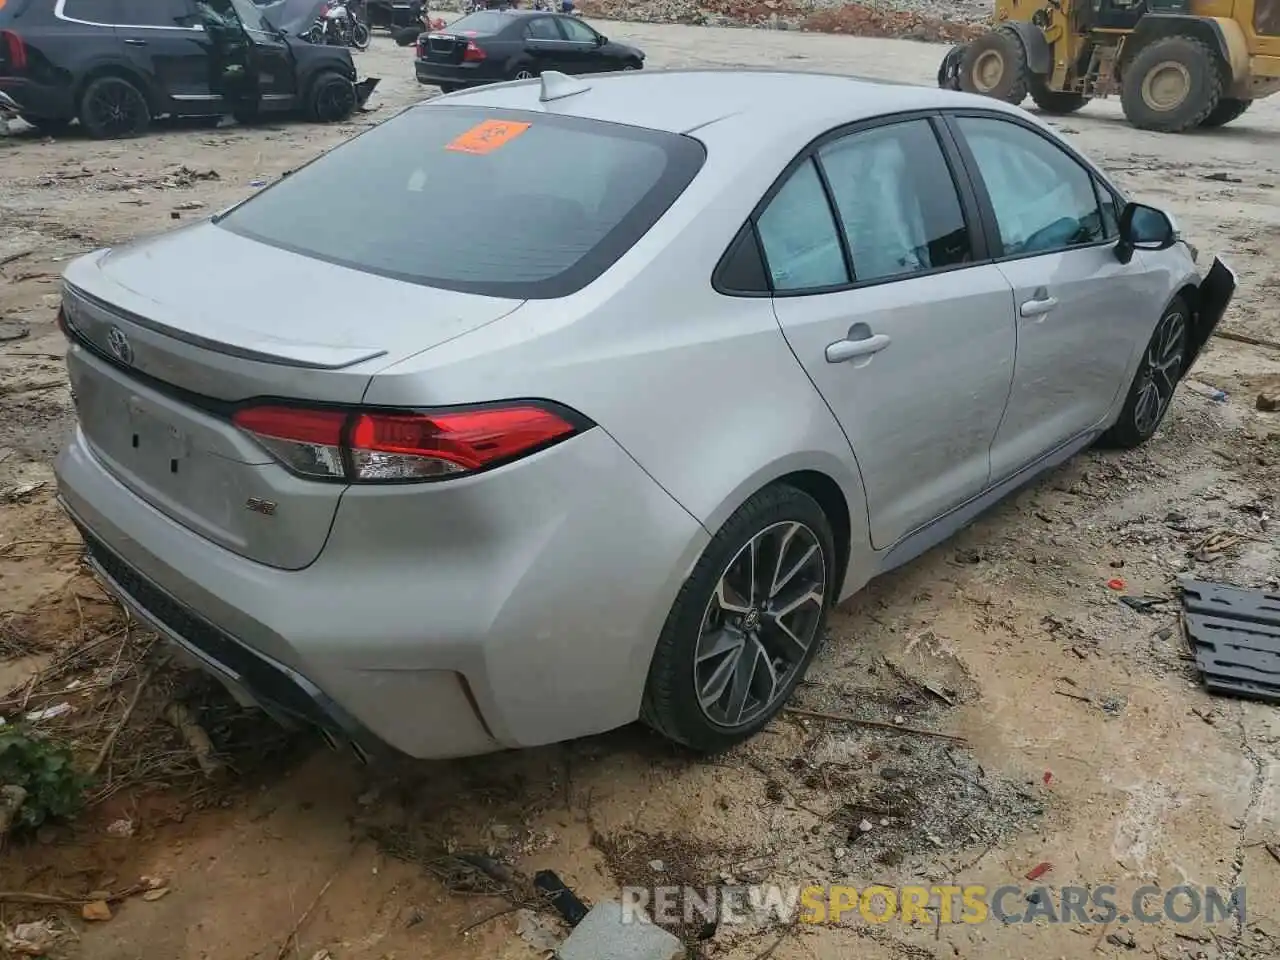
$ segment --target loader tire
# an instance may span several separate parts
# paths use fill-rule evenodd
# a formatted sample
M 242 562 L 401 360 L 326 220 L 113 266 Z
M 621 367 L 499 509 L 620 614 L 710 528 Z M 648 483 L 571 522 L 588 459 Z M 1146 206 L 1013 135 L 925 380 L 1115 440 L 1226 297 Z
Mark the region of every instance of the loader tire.
M 1029 73 L 1026 52 L 1021 40 L 1012 30 L 1000 28 L 979 37 L 965 47 L 959 70 L 959 84 L 963 91 L 991 97 L 1015 105 L 1020 105 L 1027 95 Z
M 1123 68 L 1121 102 L 1125 115 L 1132 125 L 1141 129 L 1173 133 L 1183 132 L 1199 126 L 1209 118 L 1221 102 L 1224 83 L 1223 70 L 1216 53 L 1204 42 L 1190 36 L 1170 36 L 1155 41 L 1139 50 Z
M 1054 91 L 1049 88 L 1044 78 L 1032 73 L 1029 78 L 1029 92 L 1032 99 L 1041 112 L 1052 115 L 1067 115 L 1078 111 L 1088 103 L 1091 98 L 1077 93 Z
M 1240 117 L 1251 105 L 1253 101 L 1223 98 L 1218 105 L 1201 124 L 1201 128 L 1214 128 L 1223 126 Z

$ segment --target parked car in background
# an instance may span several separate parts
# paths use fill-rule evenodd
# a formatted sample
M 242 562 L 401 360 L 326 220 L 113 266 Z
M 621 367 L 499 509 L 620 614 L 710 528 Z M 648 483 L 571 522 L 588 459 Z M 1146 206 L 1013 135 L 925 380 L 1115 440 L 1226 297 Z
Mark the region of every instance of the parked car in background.
M 367 0 L 366 7 L 369 27 L 387 30 L 394 34 L 401 28 L 419 26 L 421 15 L 424 5 L 420 0 Z
M 78 0 L 8 0 L 0 5 L 0 89 L 19 105 L 23 119 L 45 132 L 58 132 L 77 120 L 92 137 L 114 138 L 140 135 L 155 117 L 235 114 L 246 121 L 266 112 L 299 111 L 315 121 L 342 120 L 364 102 L 377 80 L 359 82 L 350 52 L 344 48 L 311 45 L 296 33 L 313 19 L 315 4 L 260 7 L 248 0 Z M 310 16 L 298 21 L 270 19 L 285 9 L 305 9 Z
M 1016 108 L 974 95 L 816 74 L 742 71 L 620 73 L 577 80 L 548 70 L 541 82 L 495 85 L 414 105 L 206 222 L 78 258 L 65 269 L 61 314 L 79 425 L 56 461 L 60 497 L 86 540 L 89 560 L 128 607 L 239 693 L 368 753 L 381 743 L 422 758 L 543 744 L 602 731 L 638 719 L 697 750 L 718 751 L 759 731 L 782 707 L 818 651 L 830 606 L 948 537 L 1010 492 L 1097 441 L 1130 448 L 1149 440 L 1236 289 L 1233 273 L 1217 260 L 1205 273 L 1165 212 L 1137 203 L 1044 123 Z
M 467 14 L 444 29 L 420 35 L 414 64 L 418 82 L 439 87 L 445 92 L 488 83 L 533 78 L 548 70 L 574 75 L 604 72 L 640 70 L 646 55 L 636 47 L 614 42 L 577 17 L 544 11 L 490 10 Z

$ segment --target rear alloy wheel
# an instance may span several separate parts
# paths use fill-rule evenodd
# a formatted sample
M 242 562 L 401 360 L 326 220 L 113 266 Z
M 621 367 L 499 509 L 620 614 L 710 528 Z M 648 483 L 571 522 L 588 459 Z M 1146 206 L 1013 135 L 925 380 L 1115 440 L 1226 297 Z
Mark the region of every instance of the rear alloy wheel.
M 1102 438 L 1101 443 L 1106 446 L 1130 449 L 1143 444 L 1153 436 L 1167 412 L 1178 382 L 1182 375 L 1189 346 L 1189 310 L 1179 297 L 1166 310 L 1149 342 L 1117 422 Z
M 307 116 L 311 121 L 326 123 L 338 122 L 347 119 L 357 108 L 357 100 L 354 86 L 351 81 L 337 72 L 327 71 L 316 78 L 312 85 L 307 104 Z
M 1218 105 L 1200 125 L 1203 128 L 1214 128 L 1223 126 L 1235 120 L 1248 110 L 1253 101 L 1223 98 Z
M 79 118 L 82 125 L 94 139 L 119 139 L 139 136 L 149 127 L 151 120 L 150 110 L 142 92 L 130 81 L 118 76 L 103 76 L 90 82 L 81 96 Z
M 1155 41 L 1143 48 L 1123 67 L 1121 103 L 1127 119 L 1137 128 L 1176 134 L 1199 126 L 1211 116 L 1221 101 L 1223 86 L 1223 73 L 1215 53 L 1202 41 L 1188 36 L 1172 36 Z
M 1029 72 L 1025 50 L 1020 39 L 1011 30 L 997 29 L 981 36 L 965 46 L 959 69 L 959 84 L 963 91 L 987 96 L 1019 106 L 1027 96 Z
M 823 639 L 829 601 L 835 590 L 835 554 L 830 524 L 820 506 L 808 494 L 781 484 L 761 491 L 735 512 L 708 545 L 677 598 L 665 624 L 651 664 L 642 711 L 643 720 L 669 738 L 702 752 L 720 752 L 758 732 L 779 712 L 814 657 Z
M 512 80 L 519 81 L 536 79 L 536 74 L 528 68 L 521 67 L 512 73 Z

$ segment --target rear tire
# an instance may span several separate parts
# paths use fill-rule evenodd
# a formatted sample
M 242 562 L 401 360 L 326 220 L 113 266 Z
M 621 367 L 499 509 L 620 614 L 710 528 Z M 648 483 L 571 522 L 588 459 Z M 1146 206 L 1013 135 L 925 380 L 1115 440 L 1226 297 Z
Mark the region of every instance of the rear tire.
M 1015 105 L 1020 105 L 1027 96 L 1029 72 L 1025 50 L 1021 41 L 1011 29 L 996 29 L 966 44 L 959 66 L 959 82 L 961 90 L 994 98 Z
M 1069 115 L 1083 108 L 1092 99 L 1081 94 L 1049 90 L 1045 78 L 1032 74 L 1029 78 L 1029 92 L 1032 99 L 1041 112 L 1052 115 Z
M 89 83 L 80 98 L 79 109 L 80 123 L 94 139 L 120 139 L 141 136 L 151 124 L 151 113 L 144 94 L 134 83 L 120 76 L 110 75 L 97 78 Z
M 447 94 L 455 92 L 461 88 L 459 85 L 450 83 L 442 83 L 437 85 L 442 94 Z
M 371 42 L 371 32 L 369 27 L 362 21 L 356 19 L 352 26 L 352 42 L 355 47 L 360 50 L 366 50 L 369 46 Z
M 1224 84 L 1223 71 L 1213 50 L 1204 42 L 1189 36 L 1171 36 L 1154 41 L 1138 51 L 1122 70 L 1121 104 L 1127 118 L 1134 127 L 1160 132 L 1179 133 L 1200 126 L 1220 104 Z
M 1123 449 L 1133 449 L 1148 441 L 1155 433 L 1167 413 L 1173 394 L 1185 368 L 1190 344 L 1191 314 L 1183 300 L 1177 297 L 1163 314 L 1148 344 L 1117 421 L 1098 441 L 1101 446 Z
M 341 122 L 351 116 L 357 108 L 357 100 L 354 86 L 350 80 L 335 71 L 325 71 L 316 77 L 311 85 L 306 102 L 306 114 L 308 119 L 314 122 L 325 123 Z
M 824 638 L 826 615 L 837 590 L 837 561 L 830 523 L 817 501 L 795 488 L 780 484 L 762 490 L 740 507 L 711 540 L 679 593 L 661 633 L 651 664 L 641 710 L 642 720 L 668 738 L 700 752 L 718 753 L 756 734 L 778 714 L 810 664 Z
M 528 67 L 519 67 L 512 71 L 511 80 L 516 81 L 536 79 L 537 73 Z
M 1240 100 L 1228 98 L 1223 98 L 1209 115 L 1199 124 L 1203 128 L 1215 128 L 1223 126 L 1237 119 L 1247 111 L 1252 104 L 1253 100 Z

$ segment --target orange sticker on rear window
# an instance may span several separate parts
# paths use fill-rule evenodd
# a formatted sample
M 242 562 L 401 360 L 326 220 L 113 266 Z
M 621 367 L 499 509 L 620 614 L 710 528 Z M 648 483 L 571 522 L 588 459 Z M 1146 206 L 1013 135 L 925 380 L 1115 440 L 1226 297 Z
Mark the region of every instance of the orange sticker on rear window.
M 531 123 L 495 120 L 486 120 L 467 130 L 446 145 L 446 149 L 459 152 L 480 155 L 491 152 L 520 136 L 530 127 Z

